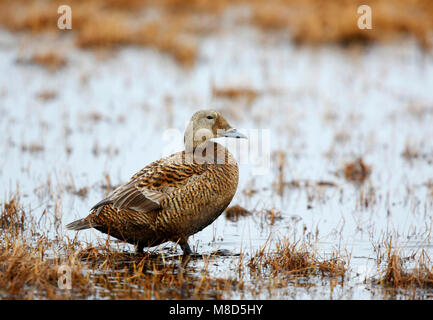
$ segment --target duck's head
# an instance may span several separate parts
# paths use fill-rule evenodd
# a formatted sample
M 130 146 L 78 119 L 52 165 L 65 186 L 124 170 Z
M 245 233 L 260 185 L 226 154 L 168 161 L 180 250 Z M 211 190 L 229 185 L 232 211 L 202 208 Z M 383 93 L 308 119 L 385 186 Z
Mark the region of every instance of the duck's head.
M 209 139 L 221 137 L 238 138 L 248 138 L 231 126 L 221 114 L 221 113 L 215 110 L 201 110 L 194 113 L 186 129 L 184 139 L 186 150 L 194 150 L 199 145 Z

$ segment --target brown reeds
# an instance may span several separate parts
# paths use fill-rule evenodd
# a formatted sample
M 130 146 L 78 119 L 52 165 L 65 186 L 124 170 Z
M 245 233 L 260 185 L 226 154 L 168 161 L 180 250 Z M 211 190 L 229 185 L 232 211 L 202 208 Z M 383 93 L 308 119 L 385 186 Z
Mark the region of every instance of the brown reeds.
M 292 243 L 287 239 L 283 239 L 276 243 L 275 251 L 265 252 L 265 248 L 258 250 L 255 256 L 249 262 L 250 271 L 255 272 L 261 272 L 269 270 L 272 276 L 300 276 L 305 277 L 321 275 L 320 276 L 340 277 L 343 281 L 346 272 L 345 263 L 342 259 L 335 257 L 323 260 L 318 257 L 314 250 L 308 249 L 305 245 L 300 247 L 296 243 Z
M 153 47 L 174 57 L 177 62 L 184 65 L 191 65 L 196 61 L 197 55 L 196 40 L 205 32 L 218 31 L 218 23 L 212 23 L 208 21 L 220 21 L 219 17 L 234 4 L 250 7 L 252 14 L 250 22 L 264 31 L 286 31 L 296 43 L 322 44 L 327 43 L 345 44 L 355 42 L 364 44 L 374 41 L 387 41 L 398 38 L 402 35 L 411 35 L 425 48 L 431 47 L 431 35 L 433 28 L 433 4 L 428 0 L 406 0 L 402 1 L 384 0 L 370 4 L 373 14 L 373 25 L 371 30 L 358 29 L 357 21 L 360 16 L 357 11 L 359 6 L 365 4 L 360 0 L 281 0 L 269 2 L 264 0 L 206 1 L 165 0 L 159 1 L 143 0 L 111 1 L 97 0 L 76 0 L 71 6 L 73 16 L 72 31 L 76 36 L 76 45 L 85 48 L 102 48 L 124 45 L 136 45 Z M 57 21 L 60 16 L 57 12 L 57 8 L 65 3 L 59 0 L 44 1 L 36 0 L 16 0 L 0 2 L 0 25 L 14 31 L 23 31 L 40 32 L 48 30 L 56 32 L 66 32 L 57 28 Z M 229 88 L 227 89 L 216 89 L 214 93 L 231 99 L 245 97 L 252 102 L 257 96 L 256 90 Z M 206 17 L 205 24 L 200 17 Z
M 345 164 L 343 170 L 345 178 L 349 181 L 357 183 L 362 183 L 370 176 L 371 172 L 371 166 L 366 165 L 361 157 L 355 160 L 356 161 L 350 162 Z
M 357 23 L 359 16 L 358 7 L 365 4 L 362 0 L 337 0 L 333 1 L 319 0 L 300 1 L 296 0 L 282 0 L 273 2 L 255 1 L 253 8 L 253 20 L 256 25 L 265 30 L 281 30 L 290 32 L 295 42 L 315 44 L 334 43 L 340 44 L 359 43 L 363 44 L 375 41 L 389 41 L 404 35 L 410 34 L 416 38 L 422 47 L 427 48 L 431 47 L 431 33 L 433 29 L 433 4 L 427 0 L 409 1 L 401 1 L 397 2 L 390 0 L 368 3 L 372 11 L 372 29 L 359 29 Z
M 277 180 L 274 184 L 274 187 L 279 195 L 283 197 L 285 182 L 285 175 L 284 170 L 286 158 L 286 153 L 282 151 L 276 151 L 274 154 L 274 158 L 277 165 L 278 175 Z
M 111 246 L 109 241 L 96 245 L 73 241 L 66 237 L 61 237 L 53 241 L 39 231 L 36 224 L 26 217 L 25 211 L 19 203 L 19 197 L 13 197 L 3 205 L 1 219 L 3 228 L 1 233 L 0 254 L 0 297 L 6 299 L 81 299 L 92 298 L 129 299 L 225 299 L 246 294 L 254 294 L 254 286 L 247 285 L 241 273 L 237 278 L 211 276 L 207 268 L 212 260 L 218 257 L 218 253 L 198 258 L 202 265 L 199 269 L 189 266 L 190 261 L 195 258 L 169 254 L 160 250 L 154 251 L 150 250 L 140 255 L 127 253 Z M 344 275 L 344 267 L 338 259 L 321 260 L 317 258 L 315 253 L 283 241 L 276 246 L 276 250 L 265 254 L 259 252 L 249 263 L 249 268 L 273 276 L 307 276 L 316 275 L 331 276 Z M 63 267 L 69 271 L 70 287 L 63 287 Z M 268 284 L 269 289 L 280 287 L 286 283 L 283 277 L 280 281 L 274 281 Z M 242 254 L 238 264 L 243 264 Z M 18 227 L 19 232 L 11 232 Z
M 62 55 L 58 53 L 52 52 L 38 52 L 34 54 L 33 54 L 30 60 L 30 62 L 44 67 L 48 69 L 50 72 L 54 72 L 63 67 L 66 66 L 66 58 Z
M 31 217 L 27 217 L 26 213 L 20 204 L 18 195 L 16 195 L 3 205 L 0 218 L 0 271 L 0 297 L 4 299 L 37 299 L 44 298 L 53 299 L 77 297 L 86 297 L 90 293 L 87 279 L 81 272 L 80 262 L 75 260 L 73 256 L 56 257 L 54 254 L 59 248 L 58 244 L 37 232 L 36 227 Z M 65 265 L 69 267 L 71 279 L 76 285 L 72 290 L 59 289 L 59 267 Z M 66 241 L 63 245 L 67 245 Z
M 18 195 L 2 205 L 0 220 L 0 299 L 81 299 L 88 298 L 135 299 L 220 299 L 231 296 L 234 292 L 244 290 L 242 281 L 226 278 L 217 278 L 208 275 L 207 266 L 213 256 L 202 256 L 204 265 L 199 272 L 187 266 L 191 258 L 178 255 L 167 255 L 163 252 L 155 253 L 150 250 L 140 255 L 130 254 L 112 247 L 108 241 L 97 246 L 73 241 L 66 237 L 58 237 L 54 242 L 38 230 L 37 224 L 30 219 L 20 204 Z M 65 286 L 68 282 L 63 276 L 68 273 L 70 287 Z
M 219 88 L 217 87 L 213 87 L 212 90 L 213 95 L 217 98 L 223 98 L 233 100 L 238 100 L 242 99 L 247 101 L 248 104 L 252 103 L 259 95 L 260 93 L 257 91 L 253 89 L 241 87 L 223 87 Z
M 9 232 L 13 231 L 14 234 L 20 231 L 24 231 L 25 214 L 24 210 L 19 206 L 19 200 L 15 194 L 9 201 L 4 203 L 1 209 L 0 216 L 0 231 L 9 231 Z
M 226 219 L 227 219 L 234 222 L 238 221 L 240 217 L 243 217 L 251 215 L 251 212 L 244 208 L 238 205 L 237 205 L 229 207 L 225 211 L 225 215 Z
M 55 248 L 53 243 L 42 237 L 34 243 L 22 236 L 18 238 L 12 239 L 4 237 L 0 249 L 0 268 L 2 271 L 0 274 L 0 290 L 2 298 L 11 299 L 49 299 L 82 298 L 87 297 L 93 293 L 88 279 L 81 271 L 82 266 L 79 262 L 69 257 L 65 259 L 56 258 L 52 257 L 52 253 Z M 69 289 L 59 287 L 59 279 L 62 275 L 59 271 L 61 266 L 66 266 L 70 272 L 71 282 L 74 285 Z
M 41 100 L 47 101 L 55 99 L 57 96 L 57 92 L 55 91 L 49 90 L 45 90 L 43 91 L 39 91 L 41 92 L 37 93 L 37 98 Z
M 28 144 L 23 144 L 21 147 L 21 151 L 26 152 L 34 153 L 38 153 L 44 151 L 45 149 L 46 148 L 42 145 L 38 143 L 32 143 Z
M 382 270 L 380 278 L 375 281 L 387 287 L 408 289 L 413 288 L 433 288 L 433 265 L 431 260 L 426 251 L 423 248 L 420 253 L 407 258 L 402 258 L 399 254 L 397 250 L 393 250 L 388 245 L 386 261 L 386 267 Z M 405 265 L 409 260 L 414 260 L 413 268 L 406 268 Z
M 91 276 L 93 283 L 99 288 L 98 292 L 101 296 L 119 299 L 221 299 L 228 296 L 234 291 L 239 291 L 243 289 L 243 283 L 238 280 L 209 277 L 206 262 L 201 272 L 195 273 L 187 266 L 191 258 L 187 256 L 166 256 L 162 253 L 158 254 L 149 251 L 139 255 L 135 255 L 116 251 L 106 246 L 88 247 L 78 253 L 78 257 L 92 268 L 97 268 L 100 272 Z M 213 258 L 209 257 L 203 257 L 204 261 Z

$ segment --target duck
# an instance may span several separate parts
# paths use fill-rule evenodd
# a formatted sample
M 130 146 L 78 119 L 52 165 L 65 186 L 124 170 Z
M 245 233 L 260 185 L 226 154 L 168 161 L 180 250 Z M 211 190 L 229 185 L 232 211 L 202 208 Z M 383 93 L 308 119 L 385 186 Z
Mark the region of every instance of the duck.
M 247 137 L 229 124 L 219 111 L 206 109 L 195 112 L 186 127 L 184 137 L 184 150 L 160 159 L 149 164 L 135 174 L 125 183 L 116 188 L 105 198 L 92 207 L 87 217 L 75 221 L 65 226 L 68 230 L 78 231 L 93 228 L 108 235 L 135 246 L 136 254 L 142 253 L 145 247 L 149 248 L 170 241 L 180 245 L 184 255 L 193 254 L 188 242 L 190 236 L 202 230 L 216 220 L 228 206 L 236 193 L 239 177 L 238 165 L 233 155 L 222 145 L 211 139 L 220 137 L 240 139 Z

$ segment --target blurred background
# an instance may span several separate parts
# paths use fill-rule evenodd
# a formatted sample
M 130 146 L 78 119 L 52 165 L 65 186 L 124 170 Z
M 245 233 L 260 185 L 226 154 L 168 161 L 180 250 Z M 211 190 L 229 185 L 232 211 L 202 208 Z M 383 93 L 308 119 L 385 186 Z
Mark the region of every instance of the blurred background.
M 170 142 L 164 133 L 169 129 L 184 130 L 186 122 L 198 108 L 219 109 L 232 125 L 248 133 L 254 130 L 269 130 L 269 169 L 258 175 L 252 172 L 260 163 L 260 154 L 253 154 L 241 165 L 238 191 L 232 203 L 246 208 L 253 215 L 234 221 L 223 217 L 192 238 L 192 244 L 201 252 L 211 252 L 216 249 L 255 251 L 271 236 L 276 239 L 285 236 L 314 239 L 325 252 L 335 247 L 353 250 L 353 268 L 366 265 L 375 254 L 372 243 L 378 243 L 391 234 L 406 248 L 415 248 L 421 241 L 430 250 L 431 213 L 433 206 L 433 55 L 433 2 L 429 0 L 377 0 L 368 2 L 353 0 L 154 0 L 76 0 L 72 1 L 2 0 L 0 4 L 0 158 L 1 196 L 3 200 L 19 194 L 21 203 L 47 228 L 41 232 L 52 238 L 60 236 L 66 223 L 85 216 L 90 208 L 111 190 L 147 164 L 164 155 L 164 147 Z M 371 7 L 373 29 L 360 29 L 358 7 L 365 4 Z M 70 30 L 60 30 L 58 8 L 63 5 L 71 7 L 72 25 Z M 84 240 L 104 236 L 96 232 L 79 233 Z M 366 291 L 346 293 L 361 298 L 370 297 Z M 174 149 L 182 149 L 181 137 Z

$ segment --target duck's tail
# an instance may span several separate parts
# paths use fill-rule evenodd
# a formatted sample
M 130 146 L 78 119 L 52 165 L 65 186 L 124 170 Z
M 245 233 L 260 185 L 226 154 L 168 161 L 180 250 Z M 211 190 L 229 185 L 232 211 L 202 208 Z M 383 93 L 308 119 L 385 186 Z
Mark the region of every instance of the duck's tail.
M 66 228 L 70 230 L 78 231 L 91 228 L 94 226 L 90 223 L 90 221 L 84 218 L 82 219 L 80 219 L 66 225 Z

